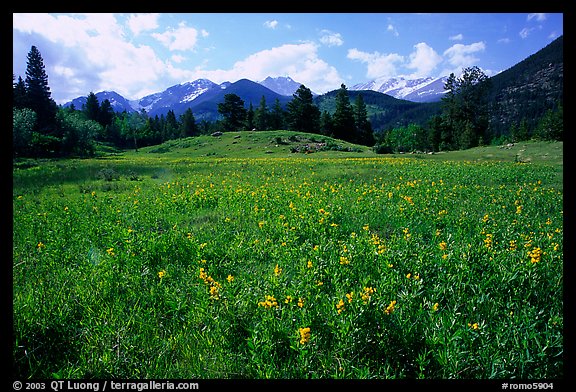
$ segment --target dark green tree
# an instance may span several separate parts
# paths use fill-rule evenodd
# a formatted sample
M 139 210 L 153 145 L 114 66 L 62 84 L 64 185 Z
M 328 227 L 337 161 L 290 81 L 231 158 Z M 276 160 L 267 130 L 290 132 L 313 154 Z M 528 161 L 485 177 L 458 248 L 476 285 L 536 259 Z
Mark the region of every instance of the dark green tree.
M 269 112 L 266 104 L 266 100 L 264 95 L 262 95 L 259 106 L 255 112 L 255 117 L 254 122 L 255 128 L 259 131 L 267 130 L 269 121 Z
M 345 85 L 342 84 L 336 96 L 336 106 L 335 111 L 332 117 L 333 125 L 333 136 L 338 139 L 354 142 L 356 141 L 355 129 L 354 112 L 350 103 L 347 89 Z
M 169 110 L 166 115 L 166 117 L 163 125 L 162 136 L 163 141 L 175 139 L 178 137 L 178 131 L 180 126 L 173 110 Z
M 26 86 L 24 80 L 19 75 L 17 83 L 14 83 L 13 88 L 13 108 L 26 108 Z
M 325 109 L 322 113 L 321 117 L 320 126 L 320 130 L 323 135 L 331 136 L 332 135 L 333 123 L 332 117 L 328 111 Z
M 83 106 L 83 111 L 85 115 L 88 120 L 98 121 L 100 118 L 100 104 L 98 99 L 94 93 L 90 92 L 87 97 L 85 104 Z
M 223 127 L 228 131 L 238 131 L 242 129 L 245 121 L 247 112 L 244 106 L 244 101 L 236 94 L 231 93 L 224 96 L 224 102 L 218 104 L 218 111 L 223 117 Z
M 252 104 L 251 101 L 248 109 L 246 113 L 246 123 L 245 128 L 248 130 L 254 130 L 255 128 L 255 120 L 254 122 L 255 116 L 255 112 Z
M 364 102 L 362 94 L 358 94 L 356 98 L 354 105 L 354 118 L 356 133 L 356 143 L 368 146 L 373 146 L 375 142 L 373 131 L 370 121 L 368 119 L 368 114 L 366 106 Z
M 269 122 L 269 129 L 278 130 L 285 128 L 285 113 L 282 107 L 278 98 L 277 97 L 268 118 Z
M 27 64 L 25 84 L 26 86 L 26 106 L 34 111 L 37 116 L 37 129 L 44 133 L 52 131 L 56 121 L 57 105 L 51 97 L 51 93 L 48 83 L 48 77 L 46 73 L 42 56 L 36 46 L 32 46 L 27 58 Z
M 287 114 L 288 128 L 291 130 L 312 133 L 319 133 L 320 127 L 320 111 L 313 101 L 313 95 L 310 89 L 303 85 L 300 86 L 295 93 L 292 100 L 287 105 Z
M 181 124 L 181 137 L 187 137 L 194 136 L 198 134 L 198 130 L 196 125 L 196 121 L 191 108 L 187 108 L 185 112 L 180 116 Z
M 105 127 L 111 125 L 113 121 L 114 115 L 115 114 L 111 104 L 109 100 L 108 99 L 104 99 L 100 105 L 99 112 L 99 116 L 97 121 L 103 126 Z
M 461 76 L 457 78 L 454 74 L 450 74 L 444 88 L 447 92 L 442 99 L 443 107 L 443 115 L 450 132 L 445 134 L 446 138 L 442 141 L 447 145 L 451 145 L 459 149 L 465 149 L 477 146 L 488 136 L 488 127 L 489 121 L 487 100 L 490 84 L 490 80 L 478 66 L 464 68 Z

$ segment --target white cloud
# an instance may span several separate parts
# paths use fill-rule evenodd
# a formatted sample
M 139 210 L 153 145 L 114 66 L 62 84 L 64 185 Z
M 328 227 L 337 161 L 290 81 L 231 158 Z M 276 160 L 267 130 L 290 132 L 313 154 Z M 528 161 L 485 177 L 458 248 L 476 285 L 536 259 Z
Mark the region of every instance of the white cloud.
M 183 51 L 193 49 L 196 45 L 199 33 L 194 27 L 189 27 L 182 21 L 176 29 L 170 29 L 162 33 L 156 33 L 151 35 L 171 51 L 178 50 Z M 200 33 L 204 37 L 209 34 L 203 30 Z
M 134 35 L 138 35 L 143 31 L 156 29 L 158 26 L 158 22 L 159 14 L 155 13 L 149 14 L 136 14 L 130 15 L 127 21 L 127 25 Z
M 319 33 L 321 34 L 320 41 L 321 43 L 330 47 L 333 46 L 339 46 L 343 45 L 344 42 L 340 33 L 333 32 L 329 30 L 323 30 Z
M 262 80 L 268 76 L 284 76 L 289 75 L 293 79 L 305 85 L 316 93 L 323 93 L 338 88 L 342 80 L 336 69 L 317 56 L 318 47 L 315 43 L 306 42 L 299 44 L 288 44 L 257 52 L 237 62 L 229 70 L 206 70 L 199 68 L 191 72 L 189 76 L 190 79 L 207 78 L 217 83 L 228 81 L 233 82 L 242 78 L 247 78 L 251 80 Z
M 395 37 L 399 36 L 399 34 L 397 30 L 392 24 L 388 24 L 387 29 L 387 31 L 391 32 Z
M 59 103 L 63 103 L 81 94 L 86 94 L 90 91 L 114 90 L 128 98 L 140 97 L 157 89 L 157 83 L 164 75 L 165 63 L 158 58 L 151 47 L 144 45 L 136 46 L 125 39 L 123 26 L 119 24 L 114 14 L 101 14 L 55 15 L 45 14 L 13 14 L 13 29 L 15 35 L 27 35 L 29 40 L 42 42 L 41 51 L 48 74 L 52 81 L 57 81 L 58 90 L 52 88 L 53 98 Z
M 278 21 L 276 20 L 268 20 L 270 21 L 265 21 L 263 25 L 267 28 L 274 29 L 278 26 Z
M 458 41 L 464 40 L 463 39 L 463 34 L 459 33 L 461 34 L 454 35 L 449 37 L 449 40 Z
M 447 61 L 452 67 L 452 69 L 445 69 L 441 74 L 447 74 L 451 73 L 460 74 L 462 69 L 467 67 L 474 66 L 479 60 L 474 54 L 485 50 L 486 46 L 484 42 L 478 42 L 468 45 L 460 44 L 456 44 L 444 51 L 443 55 L 447 57 Z
M 409 76 L 414 77 L 426 77 L 431 75 L 433 70 L 444 60 L 432 47 L 423 42 L 422 42 L 414 45 L 415 51 L 409 55 L 409 63 L 405 66 L 410 69 L 415 69 L 414 73 Z
M 370 78 L 387 77 L 393 77 L 397 75 L 397 68 L 396 64 L 402 64 L 404 60 L 403 56 L 394 53 L 390 54 L 382 54 L 376 51 L 372 53 L 364 52 L 354 48 L 348 51 L 347 58 L 353 60 L 357 60 L 367 65 L 367 71 L 366 76 Z

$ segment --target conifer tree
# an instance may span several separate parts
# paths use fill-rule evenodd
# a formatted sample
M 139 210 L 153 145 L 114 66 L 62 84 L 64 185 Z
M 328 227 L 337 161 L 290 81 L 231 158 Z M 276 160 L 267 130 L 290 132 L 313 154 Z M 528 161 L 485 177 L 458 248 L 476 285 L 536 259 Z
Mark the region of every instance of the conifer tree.
M 292 100 L 287 105 L 288 128 L 291 130 L 313 133 L 319 133 L 320 125 L 320 111 L 313 101 L 313 96 L 311 90 L 303 85 L 300 86 L 295 93 Z
M 32 46 L 27 58 L 27 64 L 25 84 L 26 86 L 26 106 L 34 111 L 37 115 L 37 126 L 40 131 L 47 130 L 54 126 L 57 109 L 57 105 L 52 99 L 50 89 L 48 85 L 48 77 L 45 71 L 44 63 L 41 55 L 36 46 Z
M 354 113 L 350 103 L 347 89 L 345 85 L 342 84 L 336 96 L 336 108 L 332 118 L 333 122 L 333 131 L 334 137 L 342 140 L 355 141 L 355 128 Z

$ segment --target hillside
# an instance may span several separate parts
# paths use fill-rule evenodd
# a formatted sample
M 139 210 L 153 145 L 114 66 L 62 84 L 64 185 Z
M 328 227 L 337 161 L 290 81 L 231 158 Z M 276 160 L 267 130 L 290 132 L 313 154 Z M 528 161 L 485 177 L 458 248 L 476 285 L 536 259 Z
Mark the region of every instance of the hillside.
M 225 132 L 218 136 L 205 135 L 169 141 L 160 145 L 147 147 L 138 150 L 138 153 L 132 152 L 127 152 L 128 156 L 132 154 L 151 156 L 182 158 L 210 157 L 221 158 L 273 157 L 278 158 L 311 156 L 318 157 L 343 157 L 376 156 L 371 148 L 353 144 L 321 135 L 298 132 L 278 130 L 279 131 L 257 131 Z
M 376 132 L 413 123 L 424 126 L 431 116 L 440 113 L 441 107 L 441 102 L 419 103 L 395 98 L 387 94 L 369 90 L 348 90 L 348 94 L 350 102 L 353 106 L 358 95 L 362 95 L 372 127 Z M 334 90 L 315 98 L 315 103 L 319 108 L 321 112 L 326 111 L 332 115 L 335 111 L 336 102 L 335 100 L 338 90 Z
M 507 133 L 512 124 L 519 124 L 524 118 L 529 128 L 533 128 L 548 109 L 555 109 L 563 100 L 563 36 L 562 35 L 547 46 L 505 71 L 490 78 L 491 86 L 489 97 L 491 115 L 490 126 L 495 134 Z

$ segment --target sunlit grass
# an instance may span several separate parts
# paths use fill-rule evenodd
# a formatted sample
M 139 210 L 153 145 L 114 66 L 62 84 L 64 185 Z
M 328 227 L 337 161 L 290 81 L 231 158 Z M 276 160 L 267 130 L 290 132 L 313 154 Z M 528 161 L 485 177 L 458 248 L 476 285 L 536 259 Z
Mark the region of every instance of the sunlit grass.
M 563 376 L 563 193 L 558 184 L 558 169 L 552 166 L 509 162 L 444 161 L 347 155 L 336 158 L 295 157 L 269 158 L 161 157 L 143 151 L 133 155 L 96 160 L 54 162 L 14 171 L 13 210 L 13 244 L 14 364 L 18 377 L 219 378 L 551 378 Z

